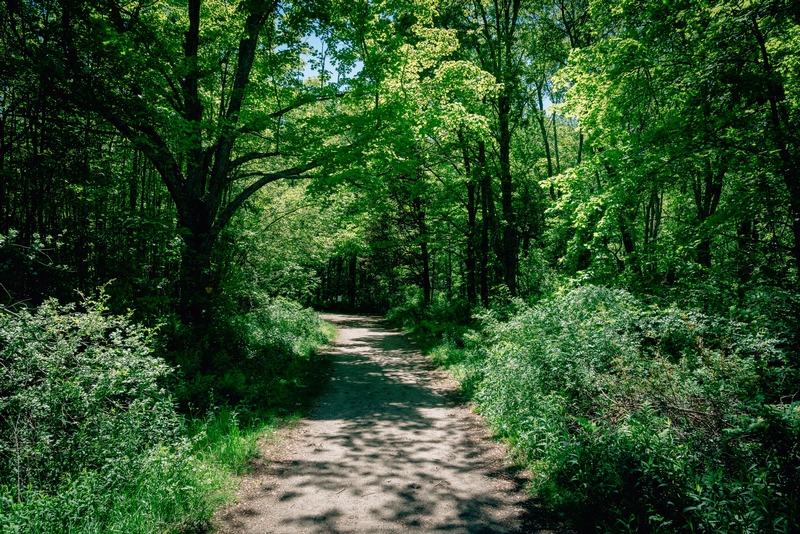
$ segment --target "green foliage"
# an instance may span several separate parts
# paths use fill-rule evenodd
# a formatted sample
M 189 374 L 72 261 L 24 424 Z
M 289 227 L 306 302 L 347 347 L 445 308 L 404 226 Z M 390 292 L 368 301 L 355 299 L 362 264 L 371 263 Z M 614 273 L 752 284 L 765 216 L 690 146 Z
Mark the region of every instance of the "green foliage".
M 405 329 L 424 347 L 434 346 L 444 339 L 458 339 L 466 330 L 465 324 L 469 321 L 469 307 L 466 301 L 449 301 L 441 296 L 434 299 L 428 307 L 424 305 L 421 292 L 417 287 L 406 286 L 394 305 L 386 314 L 386 319 L 397 327 Z
M 241 474 L 247 470 L 249 460 L 258 456 L 258 440 L 275 425 L 271 419 L 266 423 L 256 418 L 242 425 L 238 411 L 225 406 L 211 408 L 203 418 L 194 419 L 189 423 L 188 432 L 193 439 L 194 447 L 198 455 L 208 463 L 221 466 L 237 474 Z
M 158 531 L 182 533 L 206 531 L 213 510 L 230 497 L 234 482 L 230 474 L 219 466 L 205 463 L 192 454 L 190 445 L 186 440 L 166 446 L 157 447 L 118 464 L 118 472 L 84 471 L 74 477 L 67 477 L 57 486 L 43 490 L 26 489 L 20 497 L 7 491 L 0 497 L 0 528 L 3 532 L 50 533 L 56 532 L 89 533 L 107 532 L 144 534 Z
M 85 314 L 48 300 L 37 312 L 0 312 L 0 481 L 6 525 L 24 516 L 31 531 L 96 528 L 123 531 L 202 528 L 183 517 L 207 517 L 208 501 L 177 488 L 206 488 L 178 466 L 214 465 L 235 472 L 253 452 L 259 410 L 291 412 L 320 387 L 326 363 L 314 350 L 333 335 L 329 327 L 288 298 L 336 309 L 383 311 L 433 350 L 537 474 L 538 492 L 564 510 L 587 510 L 607 530 L 792 530 L 797 517 L 797 390 L 800 242 L 800 68 L 800 21 L 789 2 L 568 0 L 553 3 L 385 1 L 352 4 L 292 2 L 153 2 L 141 8 L 82 1 L 0 5 L 0 285 L 3 302 L 68 298 L 113 277 L 108 306 L 150 326 L 163 323 L 158 351 L 177 373 L 149 353 L 149 332 L 88 302 Z M 188 443 L 169 391 L 194 416 Z M 153 513 L 138 513 L 147 477 L 154 479 L 152 504 Z M 110 526 L 116 513 L 147 517 L 139 526 Z M 589 283 L 624 289 L 580 288 L 550 297 L 562 287 Z M 317 75 L 303 73 L 305 58 Z
M 280 423 L 266 408 L 292 413 L 312 399 L 308 386 L 320 382 L 319 361 L 310 356 L 314 348 L 335 336 L 335 329 L 295 303 L 281 299 L 271 301 L 235 322 L 243 349 L 252 351 L 243 365 L 216 375 L 197 374 L 193 383 L 176 382 L 167 364 L 152 355 L 153 332 L 131 322 L 129 318 L 107 314 L 104 296 L 98 301 L 84 300 L 83 309 L 47 300 L 37 311 L 0 310 L 0 532 L 52 533 L 56 532 L 97 533 L 206 532 L 214 510 L 232 497 L 236 484 L 235 476 L 245 471 L 258 452 L 257 443 Z M 264 404 L 236 411 L 227 406 L 213 407 L 187 425 L 175 410 L 166 384 L 186 395 L 186 389 L 199 382 L 206 383 L 205 397 L 212 391 L 221 403 L 225 394 Z
M 36 312 L 3 310 L 0 314 L 0 357 L 3 363 L 0 375 L 0 440 L 0 484 L 12 486 L 21 492 L 24 487 L 44 488 L 57 485 L 64 476 L 74 476 L 85 470 L 110 470 L 125 469 L 124 460 L 138 455 L 157 444 L 174 440 L 179 430 L 179 421 L 163 383 L 170 369 L 161 361 L 151 355 L 149 344 L 152 333 L 133 324 L 124 317 L 103 315 L 103 302 L 84 302 L 88 309 L 80 314 L 73 305 L 61 306 L 53 300 L 44 303 Z
M 231 483 L 218 468 L 204 464 L 192 455 L 192 443 L 183 437 L 182 423 L 163 384 L 171 371 L 163 361 L 150 355 L 151 332 L 130 322 L 126 317 L 107 315 L 103 300 L 83 302 L 84 311 L 78 311 L 74 305 L 60 306 L 55 300 L 46 301 L 36 312 L 0 310 L 0 447 L 0 530 L 7 532 L 151 532 L 155 530 L 182 530 L 187 522 L 207 522 L 222 488 Z
M 251 311 L 240 315 L 225 309 L 217 310 L 216 320 L 203 332 L 180 326 L 170 343 L 182 347 L 167 352 L 165 357 L 177 365 L 180 379 L 176 385 L 177 400 L 185 410 L 202 412 L 215 405 L 242 406 L 262 410 L 280 406 L 299 392 L 316 385 L 326 364 L 326 358 L 315 350 L 335 337 L 335 328 L 319 319 L 315 312 L 290 300 L 278 297 L 274 299 L 263 298 Z
M 553 196 L 548 243 L 567 269 L 596 284 L 619 284 L 639 294 L 666 295 L 718 315 L 732 306 L 741 307 L 744 295 L 753 289 L 785 290 L 795 286 L 800 249 L 797 195 L 798 190 L 796 136 L 799 105 L 795 94 L 796 72 L 790 71 L 795 62 L 798 31 L 797 17 L 781 2 L 739 3 L 726 0 L 648 3 L 591 1 L 585 22 L 589 32 L 600 37 L 573 50 L 565 67 L 555 77 L 567 93 L 560 109 L 576 116 L 589 151 L 573 168 L 542 183 L 564 192 Z M 783 317 L 798 318 L 796 307 Z
M 450 367 L 498 433 L 512 444 L 517 455 L 534 473 L 533 489 L 549 504 L 587 522 L 584 526 L 612 531 L 673 532 L 713 531 L 738 532 L 792 531 L 800 520 L 798 485 L 800 474 L 800 406 L 791 400 L 798 386 L 797 371 L 787 366 L 776 340 L 743 324 L 694 312 L 646 307 L 625 291 L 591 286 L 575 288 L 531 307 L 517 300 L 518 311 L 503 322 L 493 310 L 480 314 L 481 328 L 464 336 L 465 349 L 448 341 L 431 352 L 434 360 Z

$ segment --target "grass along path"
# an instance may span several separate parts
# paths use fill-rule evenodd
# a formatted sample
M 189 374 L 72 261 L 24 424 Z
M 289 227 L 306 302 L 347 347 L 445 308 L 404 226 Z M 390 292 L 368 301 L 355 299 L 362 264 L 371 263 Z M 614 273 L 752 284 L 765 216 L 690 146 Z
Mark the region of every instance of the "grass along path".
M 522 490 L 512 473 L 503 466 L 504 448 L 491 440 L 481 419 L 457 401 L 455 386 L 408 342 L 406 338 L 375 317 L 328 315 L 323 317 L 337 325 L 341 331 L 332 352 L 333 371 L 329 388 L 310 415 L 287 434 L 280 447 L 265 451 L 269 466 L 257 470 L 244 484 L 237 504 L 217 515 L 219 530 L 226 533 L 350 533 L 433 532 L 466 533 L 550 532 L 545 517 Z

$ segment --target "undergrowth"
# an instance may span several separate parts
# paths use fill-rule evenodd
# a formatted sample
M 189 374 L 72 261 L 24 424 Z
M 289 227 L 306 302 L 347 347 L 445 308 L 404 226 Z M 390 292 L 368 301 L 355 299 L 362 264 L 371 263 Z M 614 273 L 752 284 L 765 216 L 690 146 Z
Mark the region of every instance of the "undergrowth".
M 336 332 L 335 326 L 321 320 L 314 311 L 284 297 L 263 300 L 242 313 L 235 308 L 218 310 L 209 325 L 200 329 L 179 325 L 168 335 L 169 343 L 163 353 L 165 359 L 177 367 L 175 393 L 182 411 L 200 413 L 218 404 L 257 407 L 261 410 L 293 411 L 297 400 L 301 406 L 314 397 L 312 391 L 319 387 L 318 378 L 325 375 L 326 358 L 316 352 L 317 348 L 332 340 Z
M 459 380 L 464 394 L 474 400 L 497 434 L 511 445 L 519 461 L 533 472 L 532 490 L 549 506 L 570 518 L 575 529 L 597 532 L 797 532 L 800 528 L 800 408 L 797 370 L 790 366 L 778 340 L 748 325 L 695 312 L 644 305 L 625 291 L 589 286 L 561 293 L 532 306 L 513 300 L 501 311 L 484 311 L 475 318 L 474 328 L 461 336 L 446 336 L 429 352 L 435 362 L 449 368 Z
M 307 407 L 324 382 L 325 362 L 314 350 L 333 336 L 336 329 L 319 321 L 313 313 L 287 301 L 275 301 L 242 317 L 232 317 L 229 322 L 250 335 L 228 348 L 234 358 L 226 362 L 234 371 L 225 371 L 223 365 L 195 372 L 195 381 L 187 386 L 160 357 L 154 355 L 156 332 L 134 324 L 129 317 L 109 315 L 103 299 L 84 302 L 81 309 L 50 300 L 34 311 L 0 309 L 0 532 L 39 533 L 197 533 L 209 531 L 212 512 L 233 496 L 237 485 L 236 476 L 247 470 L 251 459 L 258 454 L 258 443 L 282 423 Z M 245 362 L 239 362 L 236 350 L 251 351 Z M 191 386 L 208 379 L 201 393 Z M 253 371 L 249 379 L 229 378 Z M 194 391 L 203 403 L 192 404 Z M 250 389 L 256 379 L 264 382 Z

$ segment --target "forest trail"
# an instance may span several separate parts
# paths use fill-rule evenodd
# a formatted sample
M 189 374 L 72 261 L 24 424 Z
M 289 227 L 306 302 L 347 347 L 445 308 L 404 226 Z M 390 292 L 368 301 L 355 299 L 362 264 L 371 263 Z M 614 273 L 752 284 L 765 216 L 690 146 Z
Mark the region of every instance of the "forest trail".
M 491 440 L 482 419 L 457 402 L 454 386 L 400 333 L 387 327 L 379 318 L 363 316 L 324 315 L 341 329 L 332 351 L 333 371 L 330 384 L 314 411 L 285 437 L 277 450 L 267 451 L 268 466 L 245 481 L 238 503 L 217 516 L 220 530 L 226 533 L 420 533 L 427 532 L 468 533 L 555 532 L 541 526 L 540 515 L 503 464 L 504 448 Z

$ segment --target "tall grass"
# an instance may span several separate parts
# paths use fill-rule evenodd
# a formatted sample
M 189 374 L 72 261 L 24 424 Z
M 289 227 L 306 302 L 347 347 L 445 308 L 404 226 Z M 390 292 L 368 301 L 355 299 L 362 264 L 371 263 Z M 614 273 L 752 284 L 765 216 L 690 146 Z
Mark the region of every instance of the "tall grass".
M 271 434 L 280 423 L 280 419 L 269 416 L 265 419 L 253 418 L 243 425 L 240 421 L 239 413 L 234 409 L 223 406 L 209 411 L 205 417 L 192 420 L 189 424 L 188 433 L 193 437 L 196 454 L 205 463 L 218 466 L 233 474 L 241 474 L 247 470 L 249 460 L 258 456 L 259 446 L 259 440 Z
M 176 443 L 159 445 L 121 467 L 131 476 L 118 475 L 112 478 L 109 472 L 83 472 L 64 481 L 56 492 L 25 490 L 22 500 L 6 493 L 0 518 L 0 531 L 40 533 L 70 532 L 75 533 L 139 533 L 170 532 L 183 533 L 208 531 L 213 511 L 232 498 L 237 487 L 237 476 L 247 470 L 250 460 L 258 455 L 258 441 L 273 432 L 280 421 L 276 419 L 241 427 L 235 410 L 223 407 L 210 412 L 205 418 L 189 422 L 187 430 L 188 437 Z

